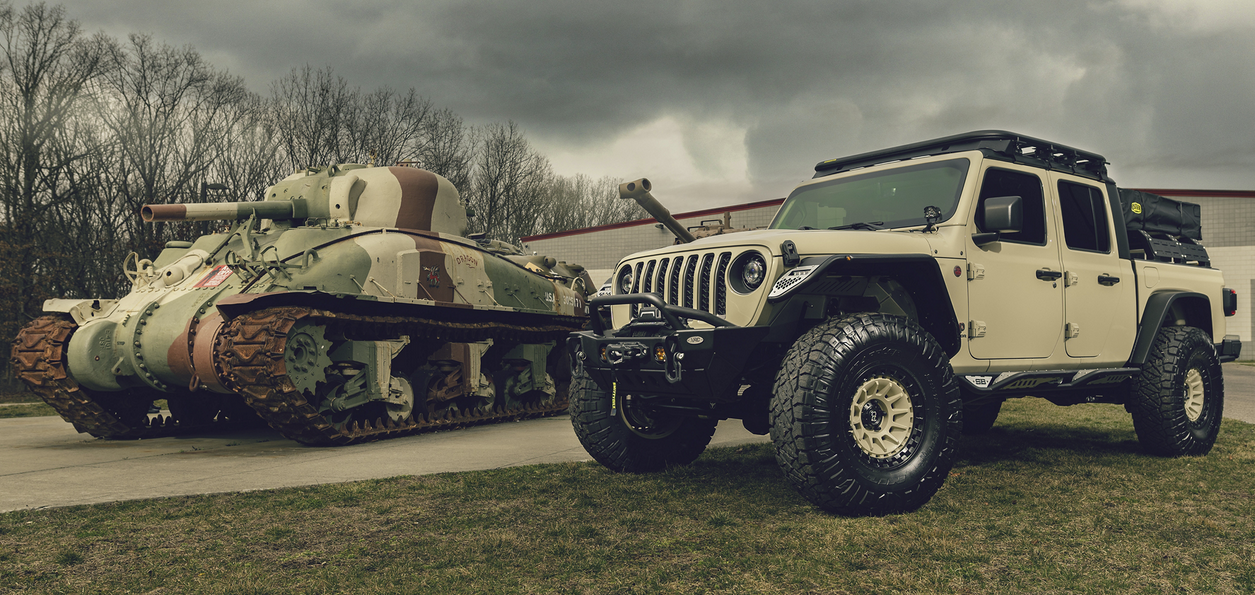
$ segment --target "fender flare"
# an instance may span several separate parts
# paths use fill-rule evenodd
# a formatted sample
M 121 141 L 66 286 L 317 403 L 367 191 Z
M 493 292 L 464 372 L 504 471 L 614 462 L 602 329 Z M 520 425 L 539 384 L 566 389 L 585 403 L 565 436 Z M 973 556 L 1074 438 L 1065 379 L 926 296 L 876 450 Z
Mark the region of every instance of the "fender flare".
M 1187 322 L 1202 329 L 1209 337 L 1213 335 L 1210 305 L 1210 297 L 1196 292 L 1161 292 L 1150 296 L 1142 316 L 1132 354 L 1128 362 L 1127 367 L 1139 367 L 1146 362 L 1158 331 L 1163 328 L 1166 315 L 1171 311 L 1174 305 L 1181 305 L 1186 312 Z
M 843 254 L 824 257 L 803 259 L 802 265 L 816 265 L 815 269 L 782 296 L 786 301 L 770 322 L 772 330 L 767 340 L 792 341 L 798 334 L 796 329 L 803 316 L 803 300 L 797 299 L 800 293 L 829 274 L 857 277 L 893 277 L 909 294 L 919 314 L 918 323 L 936 339 L 950 358 L 961 350 L 960 331 L 950 295 L 936 258 L 926 254 L 878 255 Z

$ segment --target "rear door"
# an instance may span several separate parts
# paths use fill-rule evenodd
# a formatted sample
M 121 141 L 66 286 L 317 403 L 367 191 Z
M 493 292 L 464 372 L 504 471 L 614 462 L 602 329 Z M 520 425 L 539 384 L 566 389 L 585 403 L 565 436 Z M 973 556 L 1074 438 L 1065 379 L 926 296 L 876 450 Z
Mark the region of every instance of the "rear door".
M 1064 344 L 1067 355 L 1072 358 L 1093 358 L 1101 355 L 1114 329 L 1117 333 L 1130 333 L 1136 322 L 1134 283 L 1130 262 L 1117 257 L 1114 236 L 1115 230 L 1109 214 L 1109 199 L 1105 187 L 1079 178 L 1051 173 L 1052 188 L 1057 194 L 1057 225 L 1061 232 L 1064 275 Z

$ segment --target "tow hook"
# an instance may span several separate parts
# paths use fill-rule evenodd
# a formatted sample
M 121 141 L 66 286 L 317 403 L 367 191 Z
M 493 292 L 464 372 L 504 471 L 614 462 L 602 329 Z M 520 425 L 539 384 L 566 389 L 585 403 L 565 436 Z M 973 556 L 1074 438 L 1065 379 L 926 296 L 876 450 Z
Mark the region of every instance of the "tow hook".
M 664 368 L 665 377 L 669 384 L 675 384 L 680 381 L 682 372 L 680 360 L 682 360 L 685 354 L 677 349 L 678 342 L 674 336 L 670 336 L 664 341 L 665 351 L 669 356 L 664 355 L 665 359 Z

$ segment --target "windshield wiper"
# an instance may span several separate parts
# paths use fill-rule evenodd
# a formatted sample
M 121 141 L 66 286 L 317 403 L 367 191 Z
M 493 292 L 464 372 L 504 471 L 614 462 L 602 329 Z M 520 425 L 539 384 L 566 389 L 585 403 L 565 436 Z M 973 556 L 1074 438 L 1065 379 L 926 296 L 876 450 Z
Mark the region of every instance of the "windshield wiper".
M 884 221 L 877 221 L 873 222 L 857 222 L 849 224 L 826 228 L 830 230 L 859 229 L 868 230 L 877 230 L 884 229 Z

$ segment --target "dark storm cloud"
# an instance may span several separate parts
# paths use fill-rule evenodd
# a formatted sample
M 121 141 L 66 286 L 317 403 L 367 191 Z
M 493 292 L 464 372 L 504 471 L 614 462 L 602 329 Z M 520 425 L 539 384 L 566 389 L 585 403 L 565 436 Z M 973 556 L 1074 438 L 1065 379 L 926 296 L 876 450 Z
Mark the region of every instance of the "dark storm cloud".
M 1006 128 L 1105 153 L 1122 184 L 1255 188 L 1255 69 L 1255 13 L 1239 2 L 1201 12 L 1186 2 L 1109 1 L 1005 2 L 763 2 L 756 0 L 605 2 L 555 0 L 380 2 L 365 4 L 318 2 L 110 3 L 106 6 L 77 0 L 66 7 L 89 30 L 103 28 L 115 35 L 140 30 L 172 44 L 190 43 L 216 64 L 243 76 L 258 91 L 296 65 L 330 66 L 358 86 L 412 87 L 473 121 L 516 119 L 531 133 L 577 147 L 602 141 L 665 116 L 692 122 L 719 122 L 744 131 L 750 178 L 774 192 L 781 180 L 796 181 L 821 159 L 973 129 Z

